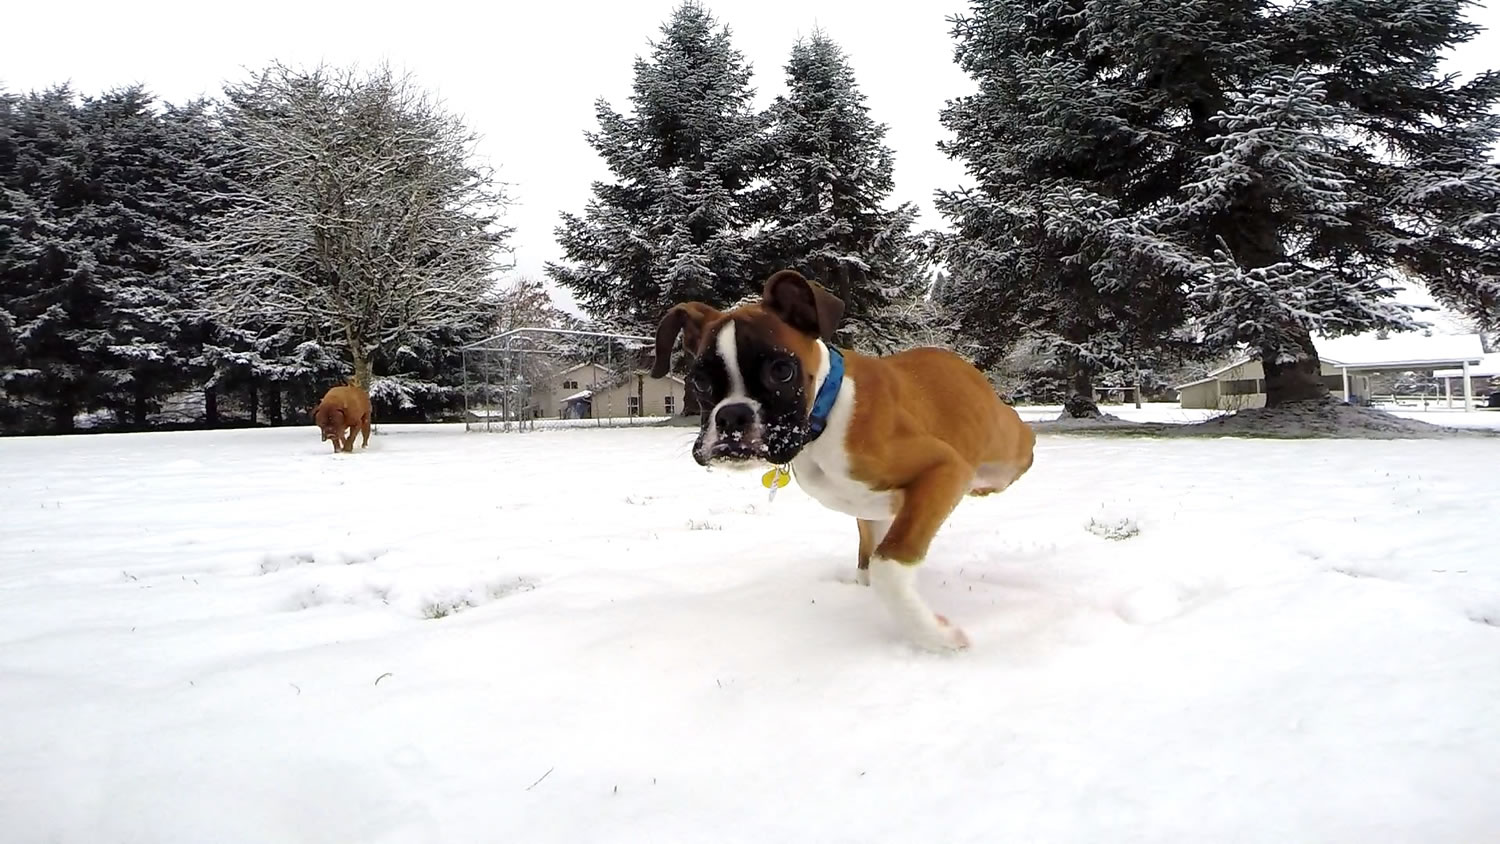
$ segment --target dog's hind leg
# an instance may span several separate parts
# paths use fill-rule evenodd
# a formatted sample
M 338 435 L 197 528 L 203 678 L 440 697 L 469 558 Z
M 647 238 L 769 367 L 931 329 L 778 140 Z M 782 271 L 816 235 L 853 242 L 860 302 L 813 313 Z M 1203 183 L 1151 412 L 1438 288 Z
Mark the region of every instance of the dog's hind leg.
M 977 468 L 968 494 L 972 496 L 985 496 L 1003 491 L 1028 471 L 1032 462 L 1028 456 L 1025 464 L 1018 467 L 1014 463 L 1000 460 L 980 464 Z
M 368 446 L 371 430 L 371 416 L 367 414 L 364 418 L 361 426 L 362 440 L 361 448 L 367 448 Z M 351 443 L 352 441 L 352 432 L 351 434 Z

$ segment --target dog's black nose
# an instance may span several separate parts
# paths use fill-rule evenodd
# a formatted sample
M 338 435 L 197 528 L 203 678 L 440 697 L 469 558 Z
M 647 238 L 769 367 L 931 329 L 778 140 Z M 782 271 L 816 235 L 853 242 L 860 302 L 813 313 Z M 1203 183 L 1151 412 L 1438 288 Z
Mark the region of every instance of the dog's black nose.
M 741 403 L 725 404 L 715 414 L 715 423 L 720 434 L 744 433 L 755 421 L 755 411 L 747 404 Z

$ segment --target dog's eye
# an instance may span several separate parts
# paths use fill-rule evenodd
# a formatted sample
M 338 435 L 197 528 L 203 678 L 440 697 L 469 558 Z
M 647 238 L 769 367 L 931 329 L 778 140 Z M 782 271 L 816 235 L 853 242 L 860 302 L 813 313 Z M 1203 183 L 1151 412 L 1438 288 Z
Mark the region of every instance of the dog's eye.
M 696 371 L 691 374 L 688 381 L 689 385 L 697 394 L 706 396 L 711 394 L 712 390 L 712 381 L 706 374 L 700 371 Z
M 771 384 L 786 384 L 792 381 L 797 375 L 797 367 L 790 359 L 780 358 L 770 362 L 766 368 L 766 377 Z

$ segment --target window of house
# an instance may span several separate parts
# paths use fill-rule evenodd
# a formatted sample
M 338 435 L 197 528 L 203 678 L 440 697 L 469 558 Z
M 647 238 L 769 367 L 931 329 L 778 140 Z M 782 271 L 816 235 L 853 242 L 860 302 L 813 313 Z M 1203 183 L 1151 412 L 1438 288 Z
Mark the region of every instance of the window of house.
M 1221 382 L 1221 395 L 1251 395 L 1263 392 L 1260 379 L 1238 379 Z
M 628 414 L 632 416 L 636 416 L 640 415 L 640 396 L 632 395 L 628 397 Z
M 665 414 L 669 416 L 674 415 L 675 405 L 675 397 L 671 395 L 664 396 L 664 406 Z
M 577 389 L 579 385 L 576 380 L 567 380 L 563 382 L 563 389 Z

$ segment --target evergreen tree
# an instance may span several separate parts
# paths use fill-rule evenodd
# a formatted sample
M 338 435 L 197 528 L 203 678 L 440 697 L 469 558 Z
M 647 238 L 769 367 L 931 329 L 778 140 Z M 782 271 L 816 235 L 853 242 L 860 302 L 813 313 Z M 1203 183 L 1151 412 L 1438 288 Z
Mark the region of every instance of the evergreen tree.
M 1474 36 L 1464 0 L 1392 0 L 1368 5 L 1326 0 L 1294 4 L 1235 2 L 1111 4 L 1082 0 L 1022 3 L 994 1 L 973 3 L 973 13 L 955 22 L 960 60 L 980 82 L 980 93 L 966 102 L 953 151 L 966 159 L 981 188 L 951 206 L 961 224 L 989 203 L 1002 225 L 955 235 L 971 262 L 982 264 L 1016 247 L 1012 220 L 1026 207 L 1005 182 L 1028 184 L 1043 232 L 1065 232 L 1073 242 L 1019 284 L 1036 291 L 1086 267 L 1094 286 L 1150 303 L 1140 337 L 1161 338 L 1176 325 L 1191 325 L 1209 348 L 1244 344 L 1263 361 L 1269 404 L 1326 397 L 1313 336 L 1409 326 L 1411 317 L 1391 301 L 1392 288 L 1405 279 L 1423 281 L 1439 300 L 1493 322 L 1500 297 L 1496 233 L 1500 180 L 1486 156 L 1500 133 L 1500 74 L 1485 73 L 1462 85 L 1435 72 L 1442 53 Z M 1029 110 L 1037 118 L 1013 129 L 983 123 L 1022 119 Z
M 159 112 L 152 97 L 141 87 L 119 89 L 78 101 L 66 87 L 5 101 L 3 156 L 5 192 L 0 214 L 0 302 L 14 327 L 13 361 L 5 385 L 8 402 L 21 404 L 26 411 L 12 414 L 11 425 L 67 431 L 78 414 L 107 410 L 115 422 L 144 427 L 165 396 L 188 385 L 201 334 L 194 322 L 180 244 L 198 219 L 190 197 L 196 189 L 190 149 L 179 142 L 183 124 L 176 109 Z
M 971 15 L 954 20 L 958 64 L 978 82 L 978 92 L 949 102 L 941 118 L 954 137 L 939 148 L 962 161 L 977 187 L 939 193 L 936 206 L 954 230 L 935 235 L 935 250 L 953 276 L 941 298 L 963 336 L 978 342 L 980 363 L 994 364 L 1023 341 L 1065 373 L 1069 414 L 1094 416 L 1093 381 L 1105 371 L 1134 368 L 1138 357 L 1171 347 L 1183 311 L 1170 286 L 1151 276 L 1127 272 L 1108 259 L 1109 240 L 1099 233 L 1103 223 L 1161 200 L 1165 192 L 1159 175 L 1133 168 L 1150 136 L 1147 128 L 1132 126 L 1132 115 L 1146 107 L 1129 96 L 1129 81 L 1100 71 L 1105 59 L 1091 50 L 1081 16 L 1083 0 L 1050 0 L 1026 3 L 997 0 L 973 3 Z M 1156 169 L 1171 168 L 1170 159 L 1151 163 Z
M 107 377 L 113 387 L 101 398 L 118 419 L 143 428 L 166 395 L 188 386 L 192 374 L 190 365 L 202 336 L 195 321 L 185 258 L 173 245 L 195 235 L 200 218 L 195 212 L 197 162 L 190 160 L 195 151 L 177 137 L 189 125 L 180 111 L 170 120 L 155 112 L 153 98 L 141 87 L 130 87 L 85 100 L 78 112 L 87 138 L 87 177 L 95 192 L 91 200 L 96 210 L 78 230 L 94 241 L 99 277 L 109 292 Z
M 6 140 L 0 174 L 4 179 L 4 207 L 0 209 L 0 301 L 14 327 L 17 364 L 4 375 L 7 398 L 22 428 L 72 431 L 78 414 L 97 408 L 101 395 L 110 388 L 110 292 L 98 273 L 99 211 L 87 170 L 89 139 L 71 89 L 64 86 L 7 99 L 3 121 Z
M 755 220 L 749 189 L 765 160 L 765 140 L 752 104 L 751 71 L 741 54 L 732 48 L 728 29 L 720 27 L 706 8 L 692 0 L 676 8 L 647 59 L 635 61 L 631 114 L 620 114 L 602 99 L 595 105 L 600 128 L 586 137 L 605 161 L 614 179 L 593 184 L 593 195 L 581 215 L 565 214 L 556 235 L 569 264 L 549 263 L 546 272 L 596 318 L 622 329 L 641 330 L 653 325 L 668 308 L 681 301 L 700 300 L 724 307 L 755 291 L 762 269 L 755 264 L 750 230 Z
M 842 342 L 878 351 L 903 344 L 919 326 L 912 324 L 916 300 L 927 292 L 920 242 L 911 229 L 919 211 L 910 201 L 890 210 L 884 207 L 893 189 L 893 154 L 884 143 L 887 127 L 872 120 L 845 53 L 827 34 L 816 30 L 810 38 L 797 42 L 785 67 L 788 93 L 775 99 L 768 113 L 772 145 L 767 187 L 759 195 L 765 226 L 759 237 L 760 262 L 766 271 L 790 267 L 822 282 L 846 302 L 846 314 L 840 333 Z

